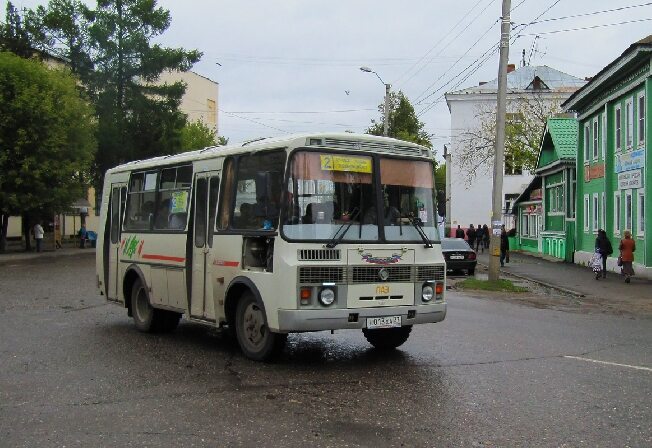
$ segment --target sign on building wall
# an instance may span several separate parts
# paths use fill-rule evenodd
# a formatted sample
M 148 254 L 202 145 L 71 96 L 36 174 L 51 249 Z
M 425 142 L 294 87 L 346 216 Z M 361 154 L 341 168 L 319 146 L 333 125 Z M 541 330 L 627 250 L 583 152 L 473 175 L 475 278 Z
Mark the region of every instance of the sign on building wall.
M 636 170 L 623 172 L 618 174 L 618 189 L 628 189 L 643 188 L 643 174 L 641 169 Z
M 585 183 L 593 179 L 596 179 L 604 177 L 605 171 L 605 167 L 604 163 L 584 167 L 584 177 Z
M 644 168 L 645 154 L 645 149 L 640 149 L 634 151 L 617 154 L 615 158 L 615 173 L 619 173 L 634 170 L 640 169 Z

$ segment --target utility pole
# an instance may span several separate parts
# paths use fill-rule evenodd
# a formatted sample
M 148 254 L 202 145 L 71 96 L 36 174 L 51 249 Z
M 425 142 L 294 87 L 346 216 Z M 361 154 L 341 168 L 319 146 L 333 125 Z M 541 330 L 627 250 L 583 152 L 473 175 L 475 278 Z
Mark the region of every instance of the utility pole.
M 445 196 L 446 204 L 446 217 L 445 228 L 451 229 L 451 170 L 451 155 L 446 145 L 444 147 L 444 155 L 446 170 L 446 192 Z M 445 235 L 448 237 L 449 235 Z
M 500 50 L 497 103 L 496 120 L 496 131 L 493 182 L 492 211 L 492 232 L 490 245 L 489 281 L 499 280 L 500 233 L 502 222 L 503 188 L 504 160 L 505 133 L 507 68 L 509 53 L 510 25 L 510 18 L 511 0 L 502 0 L 502 8 Z
M 383 83 L 385 84 L 385 92 L 384 115 L 384 125 L 383 134 L 384 136 L 388 136 L 389 121 L 389 113 L 390 91 L 390 84 Z

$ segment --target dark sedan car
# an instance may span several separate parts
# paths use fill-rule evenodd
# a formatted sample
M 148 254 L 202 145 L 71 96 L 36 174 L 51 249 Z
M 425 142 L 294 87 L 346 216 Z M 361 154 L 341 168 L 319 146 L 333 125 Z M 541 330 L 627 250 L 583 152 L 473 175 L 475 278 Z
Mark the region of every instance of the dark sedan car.
M 443 238 L 441 244 L 443 253 L 447 266 L 447 270 L 466 270 L 469 275 L 473 275 L 476 267 L 477 261 L 476 253 L 463 238 Z

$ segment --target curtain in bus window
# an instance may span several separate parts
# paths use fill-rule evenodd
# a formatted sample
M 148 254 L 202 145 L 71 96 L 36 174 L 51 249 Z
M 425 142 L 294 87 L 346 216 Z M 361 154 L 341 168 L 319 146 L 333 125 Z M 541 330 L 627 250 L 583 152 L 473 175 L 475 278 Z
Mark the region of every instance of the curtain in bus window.
M 161 176 L 159 186 L 159 198 L 154 221 L 154 228 L 157 230 L 185 230 L 187 219 L 188 205 L 190 198 L 190 187 L 192 180 L 192 166 L 186 166 L 167 168 L 161 170 Z
M 224 185 L 219 213 L 218 229 L 228 229 L 231 213 L 231 206 L 233 195 L 234 171 L 234 160 L 230 158 L 225 161 L 224 176 Z

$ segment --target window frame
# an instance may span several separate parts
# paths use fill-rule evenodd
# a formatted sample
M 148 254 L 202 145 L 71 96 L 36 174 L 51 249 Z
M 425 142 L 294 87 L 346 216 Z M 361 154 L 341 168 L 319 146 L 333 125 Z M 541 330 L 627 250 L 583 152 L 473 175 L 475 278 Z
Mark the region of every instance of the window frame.
M 625 190 L 625 230 L 632 231 L 633 217 L 633 197 L 632 190 Z
M 606 197 L 605 192 L 601 192 L 601 207 L 600 220 L 601 218 L 600 228 L 601 228 L 606 231 L 606 224 L 607 226 L 606 217 Z
M 640 148 L 645 145 L 646 137 L 646 124 L 645 95 L 645 91 L 643 91 L 638 93 L 637 98 L 637 122 L 638 136 L 637 140 Z
M 617 104 L 614 109 L 614 121 L 615 137 L 614 135 L 615 141 L 615 152 L 620 152 L 622 149 L 622 104 Z
M 621 191 L 619 190 L 614 193 L 614 235 L 621 235 L 621 222 L 620 218 L 621 216 L 622 206 Z
M 587 232 L 589 231 L 590 217 L 590 195 L 585 193 L 584 198 L 584 215 L 583 217 L 584 231 Z
M 596 161 L 599 159 L 599 141 L 598 136 L 599 138 L 598 129 L 598 117 L 593 118 L 593 124 L 592 128 L 593 132 L 592 139 L 592 150 L 593 160 Z
M 599 226 L 599 193 L 593 193 L 592 198 L 592 207 L 593 205 L 591 216 L 591 220 L 592 228 L 593 233 L 597 233 Z
M 645 189 L 639 189 L 637 192 L 637 220 L 636 218 L 637 230 L 636 235 L 641 237 L 645 235 Z
M 590 123 L 585 123 L 584 128 L 584 165 L 588 165 L 590 161 Z
M 633 125 L 634 118 L 633 107 L 633 98 L 628 98 L 625 103 L 626 117 L 625 147 L 629 150 L 633 147 L 634 142 L 633 133 L 634 128 Z
M 601 154 L 602 160 L 606 160 L 607 154 L 607 114 L 603 113 L 601 117 L 602 117 L 602 129 L 601 148 L 600 152 Z

